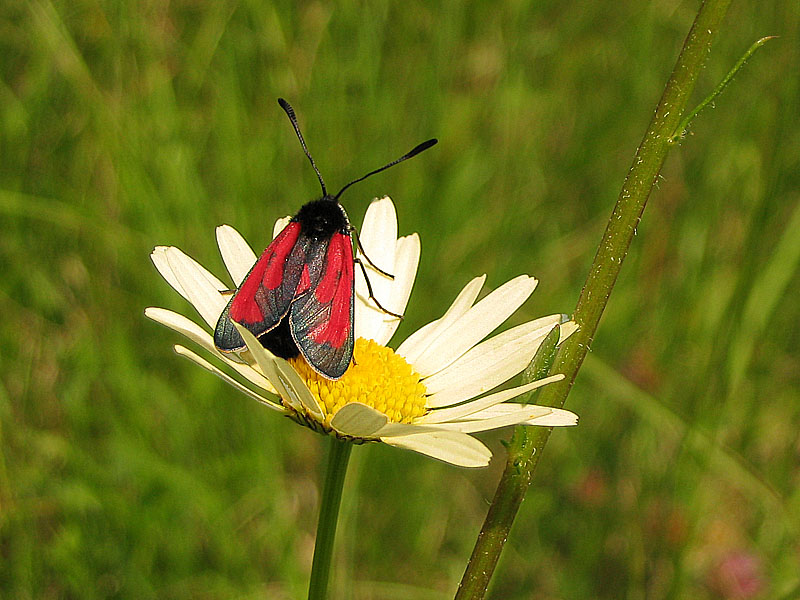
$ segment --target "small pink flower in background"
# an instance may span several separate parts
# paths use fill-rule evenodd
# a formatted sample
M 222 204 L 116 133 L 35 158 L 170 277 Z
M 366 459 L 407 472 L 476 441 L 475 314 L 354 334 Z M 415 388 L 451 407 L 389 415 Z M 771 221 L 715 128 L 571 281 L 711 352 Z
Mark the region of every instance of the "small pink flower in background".
M 609 496 L 608 483 L 608 478 L 602 470 L 596 468 L 588 470 L 576 484 L 573 489 L 573 493 L 578 501 L 587 506 L 594 507 L 598 507 L 604 505 L 607 501 Z
M 733 551 L 722 557 L 710 573 L 710 586 L 720 597 L 730 600 L 748 600 L 760 596 L 766 588 L 762 562 L 759 557 L 746 551 Z

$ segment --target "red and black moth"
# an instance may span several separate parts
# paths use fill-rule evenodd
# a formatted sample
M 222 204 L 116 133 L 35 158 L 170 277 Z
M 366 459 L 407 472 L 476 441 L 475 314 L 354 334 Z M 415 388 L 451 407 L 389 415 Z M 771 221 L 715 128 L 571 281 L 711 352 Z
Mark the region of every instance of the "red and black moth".
M 343 192 L 354 184 L 416 155 L 436 144 L 436 139 L 427 140 L 396 160 L 347 184 L 335 195 L 329 194 L 322 177 L 306 146 L 293 109 L 283 98 L 277 100 L 289 118 L 303 149 L 319 179 L 323 194 L 322 198 L 306 203 L 267 247 L 242 282 L 221 314 L 214 332 L 214 345 L 223 352 L 237 352 L 246 349 L 244 340 L 234 326 L 233 321 L 246 328 L 272 353 L 283 358 L 291 358 L 301 354 L 315 371 L 329 379 L 340 379 L 352 361 L 354 342 L 354 264 L 361 266 L 373 302 L 383 311 L 401 317 L 385 310 L 373 296 L 365 268 L 358 258 L 354 258 L 353 233 L 358 244 L 357 234 L 339 200 Z M 392 276 L 371 263 L 362 251 L 362 256 L 375 268 L 386 276 Z

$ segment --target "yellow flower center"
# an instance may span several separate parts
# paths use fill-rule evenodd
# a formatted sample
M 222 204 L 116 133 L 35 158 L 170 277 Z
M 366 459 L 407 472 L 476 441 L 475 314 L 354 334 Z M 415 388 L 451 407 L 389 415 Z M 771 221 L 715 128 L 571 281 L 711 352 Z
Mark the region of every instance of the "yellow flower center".
M 312 370 L 301 356 L 289 361 L 318 401 L 325 415 L 324 422 L 326 427 L 335 413 L 346 404 L 353 402 L 363 403 L 385 414 L 391 422 L 408 423 L 426 412 L 425 394 L 427 388 L 420 382 L 420 377 L 404 359 L 390 348 L 378 344 L 372 340 L 358 338 L 355 343 L 353 363 L 339 380 L 334 381 L 325 378 Z

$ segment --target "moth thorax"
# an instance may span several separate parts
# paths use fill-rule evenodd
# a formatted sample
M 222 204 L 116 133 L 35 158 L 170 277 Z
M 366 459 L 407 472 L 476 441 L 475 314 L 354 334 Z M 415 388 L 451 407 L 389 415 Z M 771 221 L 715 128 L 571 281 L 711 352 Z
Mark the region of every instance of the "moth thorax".
M 346 233 L 349 226 L 349 222 L 342 206 L 330 196 L 326 196 L 318 200 L 307 203 L 303 206 L 293 220 L 300 223 L 303 233 L 311 237 L 320 238 L 329 237 L 337 232 Z

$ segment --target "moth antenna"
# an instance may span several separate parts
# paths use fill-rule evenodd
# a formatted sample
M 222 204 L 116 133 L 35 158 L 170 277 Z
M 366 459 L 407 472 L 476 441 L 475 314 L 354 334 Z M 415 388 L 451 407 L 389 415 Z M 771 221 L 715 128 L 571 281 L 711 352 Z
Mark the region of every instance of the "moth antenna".
M 308 150 L 305 142 L 300 130 L 294 110 L 286 100 L 282 98 L 278 98 L 278 102 L 281 107 L 286 113 L 294 129 L 303 149 L 311 164 L 318 178 L 321 185 L 323 196 L 327 196 L 327 189 L 321 174 Z
M 370 172 L 363 176 L 347 184 L 334 196 L 334 200 L 338 201 L 339 198 L 345 190 L 356 183 L 360 182 L 373 175 L 383 171 L 393 166 L 411 158 L 433 146 L 438 143 L 438 139 L 430 139 L 418 145 L 406 154 L 384 166 L 380 168 Z

